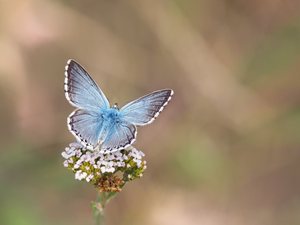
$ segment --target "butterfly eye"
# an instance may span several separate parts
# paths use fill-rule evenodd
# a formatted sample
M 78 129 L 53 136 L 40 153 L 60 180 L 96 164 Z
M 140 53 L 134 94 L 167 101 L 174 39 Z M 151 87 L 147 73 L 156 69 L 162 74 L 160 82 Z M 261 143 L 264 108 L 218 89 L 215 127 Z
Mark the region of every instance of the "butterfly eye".
M 118 105 L 119 104 L 115 103 L 112 108 L 120 110 L 119 109 Z

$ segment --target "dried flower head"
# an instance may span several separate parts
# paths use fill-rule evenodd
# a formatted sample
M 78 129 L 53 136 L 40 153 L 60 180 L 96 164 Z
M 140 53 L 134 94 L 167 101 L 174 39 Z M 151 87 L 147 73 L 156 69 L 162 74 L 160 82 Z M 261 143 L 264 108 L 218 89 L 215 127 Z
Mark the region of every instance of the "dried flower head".
M 75 173 L 75 179 L 79 180 L 83 180 L 94 185 L 100 192 L 120 192 L 125 183 L 129 181 L 141 177 L 146 167 L 146 161 L 142 159 L 145 156 L 143 152 L 138 150 L 131 146 L 122 150 L 110 153 L 101 153 L 98 151 L 92 151 L 86 148 L 79 143 L 75 142 L 70 144 L 62 153 L 62 155 L 65 160 L 63 164 Z

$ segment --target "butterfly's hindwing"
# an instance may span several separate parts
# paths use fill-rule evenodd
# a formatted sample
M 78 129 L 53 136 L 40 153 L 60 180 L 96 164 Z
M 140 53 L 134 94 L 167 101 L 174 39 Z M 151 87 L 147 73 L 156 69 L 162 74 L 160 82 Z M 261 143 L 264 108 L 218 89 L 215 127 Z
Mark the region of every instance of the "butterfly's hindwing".
M 65 69 L 65 82 L 64 87 L 65 91 L 65 95 L 67 99 L 73 106 L 84 109 L 93 110 L 99 110 L 99 108 L 109 108 L 109 103 L 107 99 L 104 94 L 98 86 L 85 70 L 83 67 L 73 60 L 69 60 Z
M 136 125 L 142 126 L 143 125 L 149 124 L 155 120 L 155 119 L 168 103 L 170 101 L 171 97 L 173 94 L 173 90 L 167 89 L 166 90 L 162 90 L 151 93 L 138 99 L 134 101 L 129 103 L 123 107 L 122 107 L 120 111 L 122 115 L 125 120 Z
M 100 133 L 101 133 L 104 121 L 102 120 L 101 113 L 99 112 L 92 111 L 88 111 L 81 109 L 77 109 L 73 113 L 72 112 L 68 118 L 68 127 L 71 132 L 77 139 L 79 141 L 85 146 L 97 146 L 99 139 Z
M 108 134 L 101 147 L 102 151 L 110 152 L 119 150 L 124 149 L 131 145 L 135 140 L 137 133 L 136 128 L 134 125 L 122 120 L 118 123 L 116 123 L 112 125 Z

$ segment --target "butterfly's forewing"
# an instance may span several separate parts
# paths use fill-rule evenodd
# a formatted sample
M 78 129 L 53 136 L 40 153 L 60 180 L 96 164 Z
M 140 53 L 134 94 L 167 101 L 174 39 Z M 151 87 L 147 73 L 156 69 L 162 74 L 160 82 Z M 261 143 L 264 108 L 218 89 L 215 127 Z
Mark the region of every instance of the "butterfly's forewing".
M 148 124 L 149 124 L 155 120 L 155 119 L 168 103 L 170 101 L 171 97 L 174 94 L 173 90 L 167 89 L 163 90 L 159 90 L 149 94 L 129 103 L 120 109 L 121 114 L 123 119 L 132 124 L 142 126 Z
M 65 95 L 67 99 L 71 104 L 79 109 L 75 110 L 68 118 L 68 127 L 70 131 L 76 138 L 79 141 L 85 146 L 90 146 L 94 147 L 98 144 L 103 124 L 101 113 L 109 108 L 109 103 L 107 99 L 104 94 L 95 82 L 89 75 L 82 66 L 73 60 L 69 60 L 66 66 L 65 71 L 65 82 L 64 87 L 65 91 Z
M 109 103 L 107 99 L 104 94 L 95 82 L 89 75 L 83 67 L 79 65 L 75 60 L 69 60 L 66 66 L 65 71 L 65 80 L 64 85 L 65 95 L 68 101 L 74 106 L 78 108 L 89 110 L 93 110 L 97 111 L 101 108 L 109 108 Z

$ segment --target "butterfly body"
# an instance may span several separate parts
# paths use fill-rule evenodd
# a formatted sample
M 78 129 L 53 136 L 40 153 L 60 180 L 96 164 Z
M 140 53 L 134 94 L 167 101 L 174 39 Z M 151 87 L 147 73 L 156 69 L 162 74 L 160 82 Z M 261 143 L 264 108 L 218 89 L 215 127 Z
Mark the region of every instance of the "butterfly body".
M 105 140 L 111 138 L 108 136 L 113 134 L 112 130 L 114 130 L 116 126 L 118 126 L 122 121 L 121 115 L 118 109 L 112 108 L 108 108 L 110 109 L 105 110 L 101 113 L 101 117 L 103 122 L 102 126 L 103 132 L 100 134 L 106 134 L 101 136 L 103 136 L 101 139 Z
M 113 124 L 118 123 L 120 120 L 121 115 L 118 109 L 114 108 L 108 108 L 110 109 L 102 110 L 101 115 L 104 120 L 108 122 L 108 121 Z
M 66 67 L 65 76 L 65 82 L 64 86 L 66 98 L 71 104 L 77 108 L 68 118 L 68 127 L 71 132 L 77 139 L 81 143 L 88 148 L 93 150 L 98 149 L 102 152 L 111 152 L 126 148 L 134 142 L 137 134 L 136 126 L 142 126 L 153 122 L 169 101 L 174 92 L 169 89 L 162 90 L 151 93 L 127 104 L 120 109 L 116 103 L 111 107 L 103 92 L 85 70 L 85 69 L 73 60 L 69 60 Z

